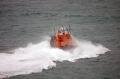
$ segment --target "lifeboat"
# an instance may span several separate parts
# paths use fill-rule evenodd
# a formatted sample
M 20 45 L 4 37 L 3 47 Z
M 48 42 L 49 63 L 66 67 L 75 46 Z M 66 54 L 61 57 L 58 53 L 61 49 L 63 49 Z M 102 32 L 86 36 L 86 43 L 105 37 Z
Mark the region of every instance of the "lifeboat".
M 65 26 L 64 28 L 62 24 L 62 28 L 61 26 L 58 30 L 57 29 L 54 35 L 51 35 L 51 38 L 50 43 L 51 47 L 53 47 L 63 49 L 69 49 L 74 47 L 73 41 L 72 37 L 70 33 L 70 26 L 68 30 Z

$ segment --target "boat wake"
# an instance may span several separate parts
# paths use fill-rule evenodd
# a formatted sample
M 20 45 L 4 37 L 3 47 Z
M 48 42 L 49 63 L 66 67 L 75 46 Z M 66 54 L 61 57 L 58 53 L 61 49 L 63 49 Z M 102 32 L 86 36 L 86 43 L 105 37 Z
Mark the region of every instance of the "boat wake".
M 51 48 L 49 43 L 49 39 L 45 39 L 47 40 L 41 42 L 37 44 L 30 44 L 26 47 L 21 47 L 12 51 L 14 53 L 10 54 L 4 53 L 0 53 L 0 78 L 4 78 L 13 76 L 23 74 L 27 74 L 39 72 L 42 72 L 43 69 L 48 69 L 54 67 L 56 67 L 56 65 L 55 61 L 59 61 L 63 62 L 65 60 L 72 62 L 74 62 L 78 59 L 83 58 L 87 58 L 96 57 L 100 55 L 98 54 L 103 54 L 108 51 L 110 50 L 108 49 L 103 46 L 99 44 L 95 45 L 88 41 L 80 41 L 76 40 L 77 47 L 71 51 L 64 50 L 56 48 Z

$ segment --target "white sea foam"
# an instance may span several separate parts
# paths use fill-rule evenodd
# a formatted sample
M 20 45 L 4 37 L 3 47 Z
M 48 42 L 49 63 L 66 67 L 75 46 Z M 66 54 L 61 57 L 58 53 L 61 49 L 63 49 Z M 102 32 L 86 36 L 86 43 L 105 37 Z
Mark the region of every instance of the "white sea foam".
M 13 54 L 0 53 L 0 78 L 3 78 L 12 76 L 22 74 L 27 74 L 39 72 L 42 72 L 43 69 L 48 69 L 54 67 L 56 67 L 56 63 L 53 61 L 59 61 L 63 62 L 65 60 L 73 62 L 78 59 L 83 58 L 87 58 L 96 57 L 100 55 L 98 54 L 103 54 L 108 51 L 110 50 L 108 49 L 103 46 L 99 44 L 95 45 L 88 41 L 80 41 L 76 40 L 77 47 L 74 50 L 70 51 L 65 51 L 61 49 L 55 48 L 51 48 L 49 44 L 49 40 L 47 38 L 46 40 L 41 42 L 37 44 L 30 44 L 26 47 L 22 48 L 23 47 L 14 50 L 13 53 Z

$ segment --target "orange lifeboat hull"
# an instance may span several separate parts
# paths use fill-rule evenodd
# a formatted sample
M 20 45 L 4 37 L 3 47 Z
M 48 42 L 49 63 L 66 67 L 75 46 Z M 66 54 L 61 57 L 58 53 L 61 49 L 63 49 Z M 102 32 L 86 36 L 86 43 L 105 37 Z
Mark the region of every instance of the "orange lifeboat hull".
M 73 41 L 71 35 L 68 33 L 58 33 L 53 36 L 51 36 L 50 44 L 52 48 L 53 47 L 64 49 L 73 47 Z

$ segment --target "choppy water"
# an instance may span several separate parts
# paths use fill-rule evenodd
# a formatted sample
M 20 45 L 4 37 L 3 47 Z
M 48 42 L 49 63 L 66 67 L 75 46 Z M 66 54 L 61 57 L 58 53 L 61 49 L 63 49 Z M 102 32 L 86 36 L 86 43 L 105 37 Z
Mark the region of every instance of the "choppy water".
M 118 0 L 111 1 L 107 0 L 92 0 L 88 1 L 78 0 L 33 0 L 35 1 L 29 0 L 18 0 L 20 1 L 12 0 L 9 1 L 5 0 L 1 0 L 0 3 L 0 78 L 9 78 L 11 75 L 10 79 L 39 79 L 77 79 L 119 79 L 120 77 L 120 39 L 119 32 L 120 34 L 120 1 Z M 67 24 L 71 25 L 71 32 L 77 41 L 78 47 L 72 51 L 65 51 L 58 49 L 54 49 L 49 46 L 49 36 L 54 33 L 53 29 L 59 27 L 61 23 L 61 19 Z M 18 74 L 20 76 L 14 76 Z M 54 66 L 55 68 L 50 69 Z

